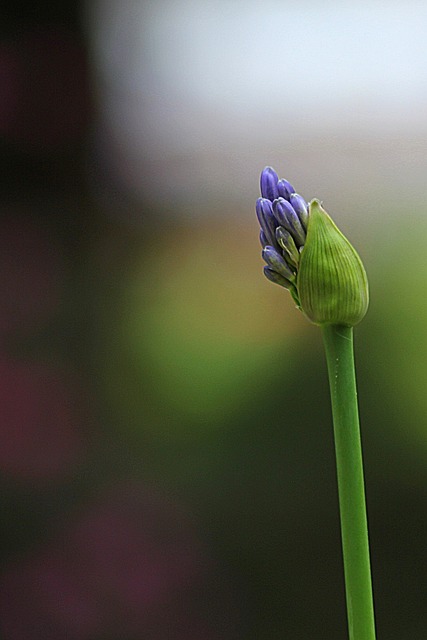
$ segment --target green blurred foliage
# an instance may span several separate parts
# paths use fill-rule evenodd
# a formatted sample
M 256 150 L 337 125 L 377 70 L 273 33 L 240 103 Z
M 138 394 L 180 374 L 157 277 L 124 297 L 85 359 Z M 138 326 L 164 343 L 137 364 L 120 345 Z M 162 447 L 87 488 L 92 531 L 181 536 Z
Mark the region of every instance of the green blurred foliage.
M 216 231 L 205 228 L 194 234 L 186 229 L 177 229 L 169 245 L 137 249 L 132 261 L 127 267 L 128 277 L 121 285 L 119 308 L 114 307 L 111 319 L 116 337 L 112 347 L 103 351 L 107 384 L 125 412 L 141 418 L 149 413 L 152 425 L 137 419 L 131 420 L 135 431 L 153 430 L 153 437 L 181 438 L 199 437 L 239 414 L 248 397 L 257 394 L 261 398 L 265 387 L 278 366 L 290 372 L 293 366 L 294 352 L 288 347 L 290 331 L 294 331 L 295 323 L 286 324 L 275 310 L 275 295 L 264 284 L 259 269 L 259 257 L 252 238 L 241 244 L 246 260 L 229 251 L 232 245 L 224 240 L 228 229 L 219 227 Z M 118 381 L 111 363 L 122 360 L 124 378 Z M 288 356 L 283 359 L 277 346 L 279 340 Z M 267 313 L 275 316 L 274 321 L 268 322 Z
M 141 235 L 139 243 L 133 237 L 133 251 L 108 267 L 119 275 L 116 297 L 109 300 L 110 314 L 101 318 L 105 331 L 99 346 L 99 373 L 121 437 L 141 454 L 141 466 L 164 486 L 173 485 L 192 503 L 213 546 L 233 569 L 253 605 L 250 625 L 253 638 L 279 638 L 285 632 L 296 638 L 315 637 L 317 620 L 321 619 L 326 638 L 342 637 L 344 610 L 332 433 L 326 373 L 319 331 L 294 309 L 287 293 L 263 280 L 257 244 L 249 234 L 241 240 L 239 252 L 230 251 L 229 235 L 234 222 L 177 229 L 167 248 Z M 427 340 L 423 331 L 427 310 L 423 294 L 427 275 L 423 247 L 427 226 L 422 220 L 416 220 L 404 239 L 412 251 L 402 253 L 400 217 L 385 209 L 354 229 L 370 277 L 371 305 L 367 318 L 356 330 L 356 348 L 379 632 L 389 638 L 423 638 L 423 600 L 415 594 L 414 574 L 427 526 L 422 506 L 427 494 L 427 443 L 426 412 Z M 405 625 L 397 609 L 405 611 Z M 356 217 L 346 224 L 354 228 Z M 103 249 L 111 255 L 108 241 Z
M 345 613 L 331 416 L 325 364 L 320 334 L 295 308 L 288 293 L 263 279 L 252 201 L 232 219 L 207 217 L 196 224 L 155 220 L 149 211 L 146 223 L 137 228 L 82 208 L 82 223 L 74 222 L 74 235 L 62 231 L 63 220 L 49 223 L 66 256 L 67 272 L 60 309 L 46 330 L 35 329 L 22 341 L 17 334 L 8 344 L 8 353 L 68 365 L 84 380 L 94 419 L 84 426 L 87 445 L 84 459 L 53 482 L 29 487 L 18 478 L 3 478 L 3 557 L 6 564 L 49 540 L 59 526 L 84 509 L 92 493 L 132 477 L 185 505 L 208 554 L 220 566 L 217 591 L 229 600 L 241 621 L 236 639 L 317 638 L 320 623 L 325 639 L 343 638 Z M 427 271 L 423 246 L 427 228 L 421 212 L 407 218 L 403 251 L 400 213 L 385 206 L 370 217 L 350 208 L 340 226 L 356 245 L 367 267 L 372 301 L 367 317 L 356 329 L 356 349 L 375 591 L 379 636 L 411 640 L 424 637 L 424 603 L 427 478 L 426 380 L 427 342 L 424 330 L 427 311 L 424 294 Z M 229 612 L 221 621 L 227 628 Z

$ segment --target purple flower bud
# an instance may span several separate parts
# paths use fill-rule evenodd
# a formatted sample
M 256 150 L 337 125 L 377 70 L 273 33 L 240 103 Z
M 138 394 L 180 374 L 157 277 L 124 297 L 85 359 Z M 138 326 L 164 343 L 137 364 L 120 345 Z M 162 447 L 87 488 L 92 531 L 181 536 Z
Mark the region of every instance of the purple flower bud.
M 259 239 L 260 237 L 260 243 L 262 247 L 263 248 L 269 244 L 268 240 L 265 234 L 261 228 Z
M 293 187 L 288 181 L 284 179 L 279 179 L 277 185 L 278 196 L 284 198 L 289 201 L 290 199 L 290 195 L 294 193 L 296 191 Z
M 264 269 L 265 276 L 273 282 L 289 289 L 296 304 L 300 306 L 296 283 L 298 271 L 300 267 L 300 256 L 305 244 L 309 213 L 309 209 L 305 200 L 298 194 L 290 183 L 284 179 L 279 180 L 277 174 L 272 167 L 266 166 L 262 172 L 260 182 L 262 196 L 257 200 L 256 211 L 260 226 L 260 240 L 263 250 L 262 254 L 267 265 Z
M 275 230 L 277 223 L 273 213 L 272 203 L 267 198 L 258 198 L 256 205 L 256 212 L 261 229 L 264 234 L 268 245 L 277 246 L 275 234 Z
M 291 290 L 292 286 L 291 282 L 267 266 L 264 266 L 264 274 L 267 279 L 274 283 L 284 287 Z
M 278 176 L 272 167 L 266 167 L 261 174 L 260 183 L 261 193 L 262 197 L 272 201 L 279 196 L 277 185 L 278 183 Z
M 306 235 L 298 216 L 291 204 L 284 198 L 280 197 L 274 201 L 273 206 L 274 214 L 279 223 L 279 225 L 284 227 L 292 236 L 298 248 L 304 244 Z
M 292 266 L 296 268 L 298 267 L 300 254 L 295 244 L 295 242 L 291 234 L 282 227 L 276 227 L 276 239 L 279 245 L 282 249 L 284 253 L 285 260 Z
M 290 202 L 297 214 L 305 230 L 307 229 L 308 217 L 308 206 L 306 202 L 303 197 L 298 194 L 294 193 L 290 195 Z
M 262 252 L 262 256 L 266 263 L 268 267 L 277 273 L 285 278 L 290 281 L 294 279 L 295 275 L 283 257 L 271 246 L 266 246 Z

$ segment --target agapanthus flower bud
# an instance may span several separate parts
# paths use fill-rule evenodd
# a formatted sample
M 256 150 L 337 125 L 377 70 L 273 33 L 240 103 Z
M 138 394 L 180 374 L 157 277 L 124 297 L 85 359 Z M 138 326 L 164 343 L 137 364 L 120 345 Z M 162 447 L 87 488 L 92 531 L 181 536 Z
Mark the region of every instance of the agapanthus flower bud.
M 311 321 L 319 325 L 330 324 L 353 326 L 359 323 L 365 315 L 368 307 L 369 299 L 367 276 L 360 257 L 317 200 L 312 200 L 309 209 L 309 221 L 306 242 L 300 258 L 297 287 L 302 310 Z
M 271 246 L 266 246 L 262 252 L 262 256 L 266 263 L 268 267 L 287 279 L 287 280 L 292 281 L 295 279 L 295 274 L 288 265 L 286 261 L 278 251 Z
M 296 268 L 298 267 L 299 259 L 300 255 L 293 238 L 289 232 L 285 229 L 280 226 L 276 228 L 276 239 L 279 245 L 283 251 L 283 255 L 285 256 L 288 263 Z M 264 247 L 266 245 L 261 242 L 261 243 Z
M 272 282 L 281 286 L 289 290 L 292 286 L 291 282 L 279 274 L 274 270 L 267 266 L 265 266 L 263 271 L 265 276 Z
M 273 201 L 273 209 L 274 215 L 279 224 L 285 228 L 293 237 L 298 247 L 303 246 L 305 241 L 305 232 L 300 220 L 296 212 L 290 203 L 281 197 Z
M 278 189 L 278 177 L 276 172 L 271 167 L 267 167 L 261 172 L 260 184 L 261 194 L 263 198 L 266 198 L 272 201 L 279 196 Z
M 260 241 L 263 248 L 262 256 L 267 264 L 263 271 L 269 280 L 288 289 L 297 305 L 311 321 L 317 324 L 335 324 L 354 326 L 363 318 L 367 310 L 369 297 L 366 273 L 357 253 L 318 202 L 314 200 L 308 205 L 286 180 L 280 179 L 270 166 L 261 173 L 261 191 L 263 196 L 256 202 L 256 211 L 261 228 Z
M 260 233 L 260 243 L 262 247 L 263 248 L 269 244 L 268 240 L 263 230 L 261 228 Z
M 277 188 L 278 194 L 279 196 L 284 198 L 289 201 L 290 199 L 290 195 L 294 193 L 296 191 L 293 187 L 288 181 L 284 179 L 280 179 L 277 183 Z
M 307 229 L 308 219 L 308 205 L 302 196 L 295 193 L 291 193 L 289 199 L 290 203 L 297 214 L 301 223 L 305 230 Z
M 259 198 L 256 203 L 256 211 L 261 230 L 270 245 L 274 246 L 276 245 L 275 230 L 278 225 L 273 213 L 273 209 L 271 201 L 265 198 Z

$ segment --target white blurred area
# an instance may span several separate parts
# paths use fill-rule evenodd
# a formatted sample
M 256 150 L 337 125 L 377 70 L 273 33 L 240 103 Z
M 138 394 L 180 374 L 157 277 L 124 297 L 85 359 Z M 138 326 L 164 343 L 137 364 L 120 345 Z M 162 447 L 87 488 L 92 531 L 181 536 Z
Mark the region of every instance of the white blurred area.
M 280 174 L 291 180 L 308 199 L 315 195 L 337 205 L 350 195 L 367 202 L 392 200 L 403 191 L 412 193 L 415 199 L 423 197 L 427 164 L 427 39 L 425 35 L 427 3 L 411 1 L 405 4 L 391 1 L 339 2 L 264 0 L 150 0 L 96 0 L 88 3 L 86 13 L 98 99 L 100 157 L 108 164 L 107 173 L 137 199 L 153 202 L 161 198 L 166 209 L 172 206 L 184 207 L 191 213 L 224 209 L 224 202 L 251 202 L 257 194 L 258 174 L 264 165 L 273 164 Z

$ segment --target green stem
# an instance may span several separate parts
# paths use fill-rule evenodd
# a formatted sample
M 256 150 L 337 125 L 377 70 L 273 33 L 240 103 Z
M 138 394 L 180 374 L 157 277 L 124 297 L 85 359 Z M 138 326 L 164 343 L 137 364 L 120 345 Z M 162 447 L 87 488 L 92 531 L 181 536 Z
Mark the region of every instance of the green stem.
M 353 328 L 333 325 L 324 325 L 322 329 L 327 361 L 332 404 L 341 525 L 348 622 L 350 640 L 375 640 L 375 628 L 369 550 L 362 458 L 353 349 Z

